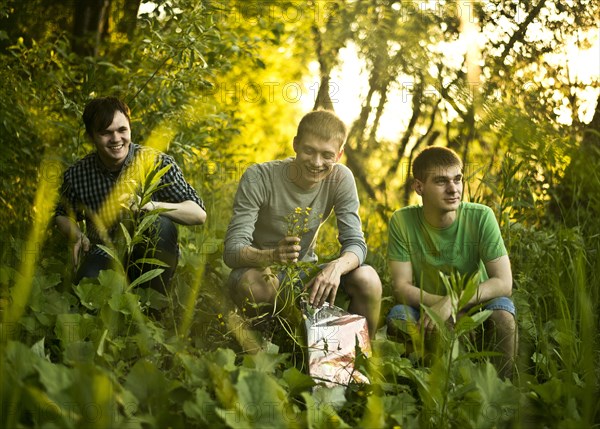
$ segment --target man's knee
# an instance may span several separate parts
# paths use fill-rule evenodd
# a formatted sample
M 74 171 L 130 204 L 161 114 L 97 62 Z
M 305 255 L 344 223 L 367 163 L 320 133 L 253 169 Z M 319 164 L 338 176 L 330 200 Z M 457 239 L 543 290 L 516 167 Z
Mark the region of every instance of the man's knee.
M 253 302 L 270 302 L 274 299 L 279 282 L 276 276 L 268 269 L 263 270 L 251 268 L 244 272 L 232 286 L 233 295 L 237 302 L 241 303 L 247 299 Z
M 347 275 L 347 278 L 344 287 L 349 295 L 352 297 L 359 297 L 371 299 L 381 299 L 382 291 L 382 287 L 380 279 L 376 271 L 370 266 L 364 265 L 357 268 Z
M 492 328 L 495 337 L 495 341 L 499 342 L 506 341 L 514 341 L 516 336 L 517 326 L 515 316 L 511 312 L 503 310 L 493 310 L 488 320 L 488 326 Z
M 498 329 L 510 331 L 514 331 L 516 327 L 516 321 L 514 315 L 508 311 L 504 310 L 493 310 L 489 318 L 490 322 Z
M 153 224 L 157 239 L 157 247 L 164 251 L 171 252 L 177 252 L 177 248 L 178 232 L 175 223 L 169 218 L 163 215 L 159 215 Z

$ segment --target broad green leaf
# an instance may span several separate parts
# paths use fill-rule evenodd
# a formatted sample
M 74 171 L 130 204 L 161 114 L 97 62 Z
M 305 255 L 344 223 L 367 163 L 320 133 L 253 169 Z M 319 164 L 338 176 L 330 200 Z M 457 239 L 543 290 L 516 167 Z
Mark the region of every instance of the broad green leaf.
M 78 364 L 88 363 L 90 364 L 94 362 L 96 347 L 94 343 L 90 341 L 77 341 L 67 344 L 64 348 L 64 362 L 71 365 Z
M 45 340 L 44 336 L 42 339 L 37 342 L 31 347 L 31 352 L 32 350 L 33 354 L 41 358 L 46 359 L 45 352 L 44 344 Z
M 290 395 L 294 396 L 300 393 L 308 390 L 315 386 L 315 381 L 308 375 L 299 371 L 296 367 L 291 367 L 286 369 L 283 373 L 282 379 L 286 384 Z
M 286 393 L 273 377 L 265 373 L 249 370 L 242 370 L 235 385 L 239 403 L 233 408 L 217 410 L 219 414 L 231 428 L 257 428 L 266 429 L 271 428 L 275 429 L 289 427 L 292 416 L 284 412 L 290 409 Z
M 316 387 L 313 394 L 306 392 L 301 394 L 305 401 L 307 410 L 307 423 L 309 429 L 347 428 L 351 427 L 344 422 L 336 411 L 340 410 L 346 401 L 344 393 L 346 389 L 342 386 L 337 386 L 331 389 L 320 387 Z
M 89 282 L 83 281 L 74 287 L 75 293 L 79 298 L 82 305 L 91 310 L 96 310 L 102 307 L 106 303 L 113 293 L 112 289 L 101 283 L 96 285 L 95 282 Z
M 210 359 L 204 356 L 201 359 L 196 356 L 185 353 L 179 353 L 177 356 L 185 370 L 185 377 L 183 378 L 187 385 L 194 387 L 205 386 L 209 383 L 209 374 L 205 363 L 205 359 Z
M 489 428 L 502 427 L 506 421 L 510 421 L 518 410 L 520 399 L 518 388 L 508 381 L 501 380 L 498 376 L 495 367 L 489 361 L 478 368 L 470 372 L 477 390 L 467 394 L 467 398 L 472 398 L 477 400 L 481 405 L 482 412 L 473 414 L 477 419 L 474 423 L 474 427 Z M 559 400 L 560 394 L 555 395 L 555 392 L 560 392 L 556 384 L 547 391 L 553 391 L 552 395 L 555 400 Z M 550 403 L 559 403 L 555 401 Z
M 148 409 L 164 407 L 168 402 L 168 394 L 172 389 L 173 385 L 155 365 L 147 360 L 142 359 L 135 364 L 125 379 L 124 387 L 129 391 L 134 394 L 141 406 Z
M 72 342 L 81 341 L 80 328 L 82 317 L 80 314 L 61 314 L 57 316 L 55 330 L 56 335 L 63 345 L 63 347 Z
M 10 341 L 4 345 L 2 352 L 2 360 L 6 359 L 7 366 L 2 370 L 17 380 L 22 380 L 30 376 L 35 373 L 35 365 L 43 359 L 34 353 L 31 349 L 21 342 L 15 341 Z
M 126 315 L 132 314 L 133 308 L 131 307 L 139 307 L 139 296 L 131 293 L 126 293 L 118 294 L 114 293 L 111 297 L 108 302 L 111 309 L 119 312 Z
M 140 297 L 140 302 L 145 306 L 147 305 L 151 308 L 160 310 L 166 308 L 169 304 L 169 298 L 163 294 L 151 288 L 141 288 L 136 291 Z
M 114 293 L 121 293 L 125 291 L 127 283 L 126 277 L 123 273 L 112 270 L 102 270 L 99 274 L 98 279 L 99 283 L 103 286 L 107 287 Z
M 201 422 L 208 427 L 209 424 L 214 422 L 220 420 L 216 411 L 217 405 L 208 392 L 203 388 L 195 389 L 195 394 L 193 400 L 184 401 L 183 410 L 186 416 Z
M 257 353 L 252 355 L 248 355 L 244 356 L 244 366 L 248 368 L 253 368 L 259 371 L 269 373 L 274 373 L 276 369 L 280 366 L 285 362 L 287 358 L 287 354 L 275 354 L 269 353 L 261 350 Z
M 75 375 L 72 369 L 60 364 L 55 364 L 44 360 L 39 360 L 34 366 L 39 376 L 40 381 L 45 388 L 46 391 L 52 396 L 71 386 L 71 384 L 75 382 Z
M 236 356 L 234 351 L 231 349 L 220 348 L 215 351 L 210 353 L 211 354 L 206 357 L 217 365 L 227 371 L 232 372 L 237 369 L 237 365 L 235 364 L 235 360 Z
M 39 274 L 35 276 L 32 280 L 33 285 L 34 289 L 36 287 L 42 290 L 45 290 L 56 286 L 61 283 L 61 275 L 58 273 L 49 273 L 47 274 Z
M 418 409 L 416 405 L 416 401 L 414 397 L 407 393 L 403 392 L 397 395 L 387 395 L 383 397 L 383 404 L 386 415 L 396 422 L 399 427 L 409 427 L 408 423 L 412 420 L 417 413 Z

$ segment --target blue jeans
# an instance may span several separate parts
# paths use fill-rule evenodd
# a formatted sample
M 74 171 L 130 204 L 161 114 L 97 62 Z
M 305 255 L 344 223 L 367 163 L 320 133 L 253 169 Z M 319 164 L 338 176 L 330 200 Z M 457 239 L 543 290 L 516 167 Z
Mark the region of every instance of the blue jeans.
M 396 305 L 391 309 L 386 317 L 386 320 L 388 324 L 393 320 L 417 322 L 420 317 L 420 308 L 399 304 L 401 305 Z M 498 297 L 489 301 L 482 306 L 482 309 L 489 310 L 504 310 L 509 312 L 516 317 L 516 309 L 511 299 L 507 297 Z

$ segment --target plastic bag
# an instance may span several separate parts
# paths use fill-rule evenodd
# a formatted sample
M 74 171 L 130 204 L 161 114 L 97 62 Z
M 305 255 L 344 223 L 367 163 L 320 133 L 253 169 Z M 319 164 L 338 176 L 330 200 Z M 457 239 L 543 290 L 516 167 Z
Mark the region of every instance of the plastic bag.
M 330 387 L 337 385 L 342 385 L 346 386 L 352 381 L 360 383 L 369 383 L 368 378 L 363 374 L 354 368 L 356 343 L 367 357 L 371 355 L 370 341 L 366 319 L 362 316 L 349 313 L 338 307 L 325 303 L 321 308 L 313 309 L 306 305 L 303 308 L 307 336 L 309 371 L 310 376 L 317 382 L 322 382 L 325 386 Z

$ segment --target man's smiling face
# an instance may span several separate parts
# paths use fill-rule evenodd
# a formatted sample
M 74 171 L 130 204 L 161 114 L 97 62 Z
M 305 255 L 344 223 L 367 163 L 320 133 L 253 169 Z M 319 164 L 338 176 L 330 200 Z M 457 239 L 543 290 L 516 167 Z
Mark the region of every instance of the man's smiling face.
M 308 189 L 313 187 L 327 177 L 331 172 L 335 164 L 340 158 L 343 152 L 340 148 L 340 143 L 337 139 L 325 140 L 310 135 L 306 135 L 301 139 L 295 138 L 293 146 L 296 153 L 295 163 L 299 173 L 295 183 L 301 187 Z
M 131 133 L 129 119 L 121 112 L 116 110 L 112 122 L 105 130 L 95 131 L 92 136 L 92 140 L 96 148 L 98 154 L 101 160 L 106 167 L 111 170 L 116 170 L 123 164 L 128 154 L 131 141 Z

